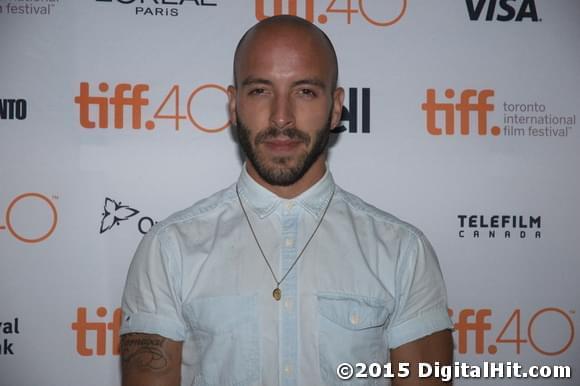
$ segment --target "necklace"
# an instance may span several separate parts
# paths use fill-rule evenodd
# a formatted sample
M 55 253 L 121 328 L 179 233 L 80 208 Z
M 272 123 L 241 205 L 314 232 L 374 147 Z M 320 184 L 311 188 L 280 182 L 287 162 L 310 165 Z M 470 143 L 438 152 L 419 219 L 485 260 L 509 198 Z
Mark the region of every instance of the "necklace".
M 281 284 L 292 270 L 299 260 L 319 228 L 326 214 L 334 195 L 336 189 L 333 189 L 331 196 L 315 228 L 302 249 L 290 267 L 282 277 L 280 280 L 278 280 L 260 244 L 241 199 L 239 193 L 238 185 L 236 183 L 236 193 L 241 207 L 254 239 L 260 251 L 263 258 L 269 269 L 276 284 L 276 287 L 272 293 L 273 298 L 277 301 L 281 300 L 282 294 L 280 287 Z

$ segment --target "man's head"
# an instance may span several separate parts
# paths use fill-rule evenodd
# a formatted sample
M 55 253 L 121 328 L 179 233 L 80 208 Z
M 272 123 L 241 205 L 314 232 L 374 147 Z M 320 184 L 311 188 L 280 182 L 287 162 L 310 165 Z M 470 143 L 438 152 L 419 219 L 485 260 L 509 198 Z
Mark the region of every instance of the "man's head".
M 230 121 L 237 128 L 240 144 L 248 159 L 248 173 L 272 186 L 291 186 L 306 178 L 317 179 L 324 171 L 325 151 L 331 129 L 338 124 L 342 108 L 343 90 L 336 87 L 338 74 L 336 55 L 329 39 L 320 29 L 303 19 L 292 16 L 277 16 L 262 21 L 247 31 L 238 44 L 234 59 L 234 85 L 228 88 Z
M 338 79 L 338 62 L 336 53 L 333 44 L 327 35 L 320 29 L 305 19 L 296 16 L 286 15 L 281 15 L 268 18 L 256 24 L 248 30 L 246 32 L 239 41 L 234 54 L 234 81 L 235 87 L 238 87 L 238 65 L 240 61 L 240 57 L 247 43 L 255 34 L 261 30 L 272 31 L 278 28 L 296 28 L 313 34 L 320 38 L 324 46 L 324 51 L 331 63 L 328 69 L 332 75 L 332 91 L 336 90 Z

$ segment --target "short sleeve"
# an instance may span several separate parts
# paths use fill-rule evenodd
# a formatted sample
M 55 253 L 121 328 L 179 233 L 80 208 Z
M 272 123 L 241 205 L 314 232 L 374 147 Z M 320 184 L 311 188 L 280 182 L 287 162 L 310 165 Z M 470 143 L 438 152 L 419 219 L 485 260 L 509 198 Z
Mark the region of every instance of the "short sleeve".
M 168 247 L 167 236 L 164 231 L 154 227 L 144 237 L 139 245 L 131 263 L 128 273 L 122 300 L 123 319 L 121 329 L 121 335 L 129 333 L 146 333 L 157 334 L 176 341 L 183 341 L 185 337 L 185 325 L 181 314 L 180 279 L 181 275 L 179 265 L 175 256 L 170 253 L 172 249 Z
M 407 246 L 397 262 L 395 279 L 396 283 L 395 308 L 387 330 L 387 338 L 391 349 L 439 331 L 452 328 L 452 324 L 448 314 L 447 297 L 444 281 L 436 255 L 431 245 L 424 235 L 413 233 Z

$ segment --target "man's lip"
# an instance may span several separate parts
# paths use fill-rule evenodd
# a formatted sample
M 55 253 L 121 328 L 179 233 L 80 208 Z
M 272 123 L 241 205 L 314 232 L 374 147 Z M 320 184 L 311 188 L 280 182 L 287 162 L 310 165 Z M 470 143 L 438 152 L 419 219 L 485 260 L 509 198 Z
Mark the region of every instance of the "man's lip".
M 263 142 L 270 150 L 277 151 L 287 151 L 292 150 L 299 146 L 299 145 L 303 143 L 302 141 L 285 138 L 283 139 L 278 138 L 276 139 L 270 139 Z

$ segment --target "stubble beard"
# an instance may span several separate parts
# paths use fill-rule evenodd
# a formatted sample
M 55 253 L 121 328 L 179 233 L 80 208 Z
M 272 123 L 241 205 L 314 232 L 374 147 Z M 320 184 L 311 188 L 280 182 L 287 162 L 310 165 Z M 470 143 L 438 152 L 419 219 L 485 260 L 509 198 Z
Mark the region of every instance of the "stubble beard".
M 331 116 L 330 113 L 325 126 L 318 130 L 311 136 L 294 127 L 282 129 L 271 127 L 258 133 L 252 143 L 249 129 L 238 117 L 236 123 L 236 127 L 240 145 L 248 160 L 253 166 L 260 177 L 269 184 L 275 186 L 289 186 L 294 184 L 299 181 L 322 155 L 325 151 L 330 137 Z M 274 157 L 268 160 L 264 154 L 258 150 L 258 146 L 264 142 L 282 136 L 304 143 L 307 149 L 303 151 L 296 157 Z M 312 141 L 312 146 L 308 149 Z

